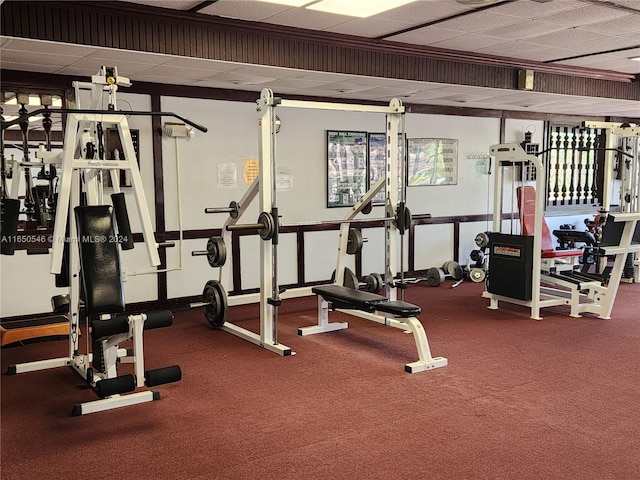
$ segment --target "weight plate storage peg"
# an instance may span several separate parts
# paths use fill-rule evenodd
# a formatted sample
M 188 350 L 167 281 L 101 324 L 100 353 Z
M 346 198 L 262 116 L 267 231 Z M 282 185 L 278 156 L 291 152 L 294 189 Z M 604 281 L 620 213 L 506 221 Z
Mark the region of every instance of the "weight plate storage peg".
M 228 308 L 226 292 L 220 282 L 216 280 L 210 280 L 205 285 L 202 296 L 202 301 L 204 305 L 204 313 L 205 317 L 212 327 L 216 328 L 220 328 L 224 325 Z

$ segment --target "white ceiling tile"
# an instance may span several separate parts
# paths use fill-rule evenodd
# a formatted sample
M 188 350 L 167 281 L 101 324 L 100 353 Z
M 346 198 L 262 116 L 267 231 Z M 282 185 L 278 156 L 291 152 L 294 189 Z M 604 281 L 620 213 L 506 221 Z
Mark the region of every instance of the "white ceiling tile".
M 210 77 L 219 72 L 213 69 L 197 69 L 173 67 L 165 65 L 161 65 L 145 69 L 136 73 L 143 75 L 165 76 L 165 82 L 170 82 L 171 79 L 178 79 L 180 78 L 192 80 L 197 79 L 202 79 Z
M 6 48 L 7 50 L 33 52 L 34 48 L 42 54 L 61 54 L 61 46 L 63 46 L 64 50 L 63 56 L 74 56 L 79 58 L 92 53 L 97 49 L 95 47 L 76 45 L 66 43 L 62 44 L 57 42 L 53 42 L 36 40 L 13 38 L 10 42 L 3 46 L 3 52 Z
M 439 27 L 453 30 L 457 30 L 469 33 L 492 29 L 507 25 L 518 23 L 520 19 L 514 16 L 494 14 L 487 11 L 481 11 L 470 15 L 458 17 L 438 24 Z
M 624 48 L 630 45 L 628 38 L 616 36 L 617 37 L 607 37 L 591 40 L 581 43 L 570 45 L 570 48 L 581 54 L 597 53 Z M 638 38 L 638 44 L 640 44 L 640 38 Z M 630 55 L 624 54 L 625 57 Z
M 214 71 L 221 72 L 227 71 L 238 68 L 239 64 L 231 62 L 216 61 L 212 60 L 187 57 L 169 57 L 171 58 L 162 65 L 172 66 L 171 67 L 203 69 L 210 69 Z
M 581 27 L 586 30 L 611 35 L 617 35 L 632 34 L 636 35 L 636 38 L 640 38 L 640 22 L 637 15 L 629 14 L 629 15 L 610 20 L 585 25 Z M 640 8 L 640 1 L 638 5 Z
M 387 38 L 386 40 L 407 43 L 411 43 L 419 45 L 431 45 L 437 42 L 457 37 L 463 36 L 465 32 L 441 28 L 437 26 L 432 26 L 434 27 L 423 28 L 393 36 Z
M 564 11 L 583 7 L 585 5 L 579 0 L 568 0 L 552 1 L 541 3 L 530 0 L 519 0 L 521 1 L 512 2 L 494 7 L 490 11 L 502 14 L 516 16 L 522 18 L 530 18 L 532 19 Z
M 291 9 L 293 7 L 271 3 L 242 0 L 220 0 L 199 11 L 198 13 L 254 21 L 267 21 L 270 17 Z
M 372 18 L 350 20 L 335 26 L 324 29 L 325 31 L 343 34 L 360 36 L 370 38 L 374 38 L 396 32 L 412 26 L 413 24 L 394 20 L 378 18 L 380 16 L 376 16 Z
M 564 30 L 564 28 L 556 24 L 542 22 L 538 20 L 528 19 L 527 20 L 512 24 L 492 29 L 482 31 L 482 34 L 492 36 L 513 39 L 521 39 L 555 32 L 560 30 Z
M 430 22 L 467 11 L 471 10 L 475 7 L 460 4 L 449 0 L 419 0 L 382 13 L 376 16 L 386 20 L 405 21 L 410 21 L 413 25 L 426 23 Z
M 47 65 L 31 63 L 20 62 L 16 62 L 8 61 L 6 63 L 3 57 L 2 64 L 2 69 L 25 71 L 33 72 L 50 73 L 58 73 L 59 67 L 53 65 Z
M 533 57 L 538 56 L 541 49 L 540 45 L 519 41 L 511 41 L 495 46 L 484 47 L 477 50 L 478 53 L 508 57 L 528 59 L 531 60 Z M 547 49 L 547 47 L 543 47 L 542 49 Z
M 6 64 L 18 64 L 23 63 L 47 66 L 58 66 L 77 61 L 80 58 L 76 56 L 56 55 L 43 55 L 38 52 L 16 51 L 3 48 L 1 56 L 2 66 L 4 69 Z
M 277 77 L 262 76 L 256 75 L 244 75 L 239 73 L 231 72 L 225 72 L 217 75 L 213 75 L 207 78 L 202 78 L 202 80 L 211 80 L 219 82 L 225 82 L 236 85 L 263 85 L 277 79 Z
M 478 34 L 470 34 L 434 43 L 432 45 L 436 47 L 443 48 L 466 51 L 476 51 L 479 49 L 487 47 L 500 45 L 509 42 L 505 38 L 494 37 Z
M 263 20 L 267 23 L 314 30 L 325 30 L 340 25 L 353 19 L 353 17 L 342 15 L 338 15 L 319 11 L 296 8 L 291 8 L 283 12 Z
M 545 22 L 558 24 L 567 28 L 584 25 L 600 23 L 604 21 L 627 16 L 628 12 L 621 10 L 591 4 L 585 5 L 583 2 L 581 7 L 572 9 L 564 10 L 561 12 L 543 16 L 538 18 Z
M 117 62 L 122 61 L 139 63 L 143 63 L 149 65 L 158 65 L 166 62 L 170 60 L 170 57 L 164 55 L 152 53 L 142 52 L 120 49 L 98 48 L 93 54 L 93 58 L 98 58 L 110 62 Z
M 593 32 L 590 32 L 577 28 L 565 30 L 527 38 L 527 42 L 550 46 L 562 46 L 573 45 L 592 41 L 594 42 L 608 38 L 608 36 Z
M 65 65 L 61 64 L 59 74 L 78 75 L 82 71 L 83 76 L 88 78 L 99 70 L 101 66 L 105 65 L 104 59 L 98 58 L 94 56 L 89 56 L 75 62 L 70 62 Z M 118 67 L 118 73 L 123 76 L 128 77 L 151 67 L 151 64 L 123 61 L 117 61 L 112 65 Z

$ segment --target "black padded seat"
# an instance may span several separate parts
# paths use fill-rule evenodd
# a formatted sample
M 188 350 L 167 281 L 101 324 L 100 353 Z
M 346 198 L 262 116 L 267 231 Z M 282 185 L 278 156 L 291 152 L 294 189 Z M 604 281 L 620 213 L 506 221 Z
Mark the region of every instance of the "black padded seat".
M 382 304 L 388 302 L 388 299 L 379 295 L 354 289 L 347 287 L 334 284 L 312 287 L 312 292 L 318 294 L 326 300 L 332 303 L 334 308 L 351 309 L 355 309 L 373 313 Z
M 381 304 L 377 304 L 375 309 L 380 312 L 389 313 L 397 317 L 405 318 L 418 316 L 421 312 L 421 307 L 402 301 L 389 301 Z

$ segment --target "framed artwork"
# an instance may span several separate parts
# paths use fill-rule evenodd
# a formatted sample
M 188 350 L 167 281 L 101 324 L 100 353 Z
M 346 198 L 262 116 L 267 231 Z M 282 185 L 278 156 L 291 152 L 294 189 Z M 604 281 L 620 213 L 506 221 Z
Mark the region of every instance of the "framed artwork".
M 327 130 L 327 207 L 341 207 L 352 206 L 363 196 L 367 189 L 367 132 L 337 131 Z
M 416 138 L 408 139 L 407 158 L 407 186 L 457 185 L 458 155 L 458 139 Z

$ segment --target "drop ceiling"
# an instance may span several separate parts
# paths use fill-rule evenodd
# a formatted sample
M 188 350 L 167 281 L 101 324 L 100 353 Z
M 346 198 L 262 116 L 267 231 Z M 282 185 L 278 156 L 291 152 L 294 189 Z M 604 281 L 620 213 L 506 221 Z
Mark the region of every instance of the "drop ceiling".
M 294 7 L 246 0 L 219 0 L 214 2 L 137 0 L 129 2 L 182 11 L 197 10 L 197 15 L 210 15 L 364 37 L 378 41 L 390 41 L 547 63 L 626 73 L 640 78 L 640 62 L 628 59 L 640 55 L 640 0 L 533 0 L 491 1 L 478 5 L 463 4 L 455 0 L 420 0 L 368 18 L 357 18 Z M 242 90 L 258 92 L 265 87 L 271 88 L 279 95 L 300 95 L 386 102 L 399 96 L 405 103 L 578 115 L 640 117 L 640 102 L 634 101 L 587 97 L 358 76 L 262 66 L 7 37 L 0 37 L 0 65 L 5 69 L 69 75 L 87 78 L 102 64 L 117 65 L 120 73 L 134 81 Z

